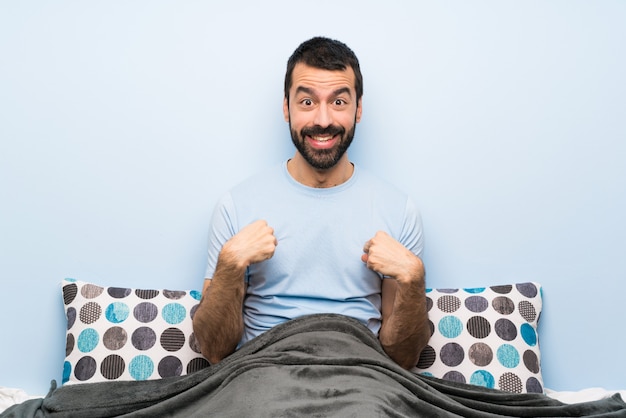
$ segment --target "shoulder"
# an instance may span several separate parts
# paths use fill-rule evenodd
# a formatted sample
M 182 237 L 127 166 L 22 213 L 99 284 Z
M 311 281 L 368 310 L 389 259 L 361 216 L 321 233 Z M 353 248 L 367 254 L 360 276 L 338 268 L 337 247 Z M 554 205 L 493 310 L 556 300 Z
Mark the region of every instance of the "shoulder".
M 371 191 L 372 195 L 379 199 L 383 199 L 390 200 L 396 203 L 402 202 L 406 202 L 410 199 L 408 194 L 389 181 L 367 169 L 360 166 L 355 166 L 355 172 L 357 175 L 356 184 L 358 188 Z
M 243 200 L 248 201 L 248 200 L 270 195 L 275 197 L 285 186 L 283 171 L 283 167 L 285 163 L 280 163 L 269 167 L 259 171 L 232 187 L 227 193 L 225 198 L 237 202 Z
M 420 257 L 423 250 L 423 237 L 421 213 L 414 200 L 404 191 L 385 179 L 366 170 L 359 168 L 358 173 L 358 182 L 363 190 L 358 192 L 363 195 L 368 195 L 369 202 L 362 202 L 386 220 L 388 231 L 391 235 Z

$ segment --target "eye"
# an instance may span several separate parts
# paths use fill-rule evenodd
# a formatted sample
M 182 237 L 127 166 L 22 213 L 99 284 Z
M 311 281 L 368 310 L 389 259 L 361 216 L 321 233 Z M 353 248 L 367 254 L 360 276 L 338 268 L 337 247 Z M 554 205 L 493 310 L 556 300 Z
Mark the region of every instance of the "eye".
M 313 101 L 312 100 L 307 98 L 300 101 L 300 103 L 304 106 L 311 106 L 313 105 Z
M 346 104 L 346 101 L 342 99 L 335 99 L 334 101 L 334 105 L 337 106 L 342 106 Z

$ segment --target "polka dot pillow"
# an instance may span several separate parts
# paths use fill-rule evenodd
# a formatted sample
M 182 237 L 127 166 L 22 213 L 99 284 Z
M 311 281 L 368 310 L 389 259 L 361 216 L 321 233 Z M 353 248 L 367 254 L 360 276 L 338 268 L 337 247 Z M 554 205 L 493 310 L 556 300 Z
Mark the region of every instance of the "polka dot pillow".
M 201 296 L 199 291 L 148 290 L 100 286 L 71 279 L 65 279 L 61 283 L 67 321 L 66 342 L 66 357 L 63 369 L 63 384 L 69 384 L 117 380 L 143 380 L 184 375 L 208 366 L 208 362 L 201 355 L 192 330 L 192 318 Z
M 537 327 L 542 307 L 542 292 L 539 284 L 530 282 L 484 288 L 452 289 L 428 289 L 427 294 L 431 339 L 421 354 L 418 364 L 414 371 L 447 380 L 473 384 L 515 393 L 543 393 L 543 383 L 540 366 L 540 354 Z

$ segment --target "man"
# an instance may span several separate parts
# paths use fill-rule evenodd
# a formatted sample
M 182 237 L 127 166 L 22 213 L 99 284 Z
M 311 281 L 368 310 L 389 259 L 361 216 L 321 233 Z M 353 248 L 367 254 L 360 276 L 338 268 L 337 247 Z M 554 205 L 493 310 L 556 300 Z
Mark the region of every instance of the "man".
M 386 353 L 401 366 L 408 369 L 416 365 L 420 353 L 430 337 L 425 297 L 424 268 L 420 257 L 423 247 L 421 219 L 418 211 L 406 195 L 351 163 L 346 152 L 354 138 L 356 124 L 361 120 L 363 84 L 358 59 L 346 44 L 318 36 L 301 44 L 289 59 L 285 78 L 284 117 L 289 126 L 296 151 L 292 159 L 235 187 L 218 204 L 211 223 L 207 272 L 202 300 L 194 318 L 194 331 L 204 355 L 213 365 L 235 351 L 238 346 L 276 325 L 299 316 L 316 313 L 337 313 L 356 318 L 377 335 Z

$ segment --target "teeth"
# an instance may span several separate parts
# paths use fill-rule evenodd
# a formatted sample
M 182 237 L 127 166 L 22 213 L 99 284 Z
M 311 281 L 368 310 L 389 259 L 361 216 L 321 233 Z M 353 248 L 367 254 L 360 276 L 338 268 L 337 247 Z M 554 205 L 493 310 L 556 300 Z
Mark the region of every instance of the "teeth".
M 313 138 L 315 141 L 322 142 L 326 142 L 332 139 L 332 137 L 318 137 L 314 136 Z

